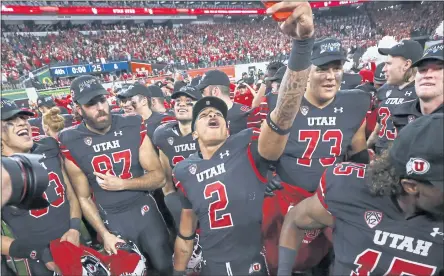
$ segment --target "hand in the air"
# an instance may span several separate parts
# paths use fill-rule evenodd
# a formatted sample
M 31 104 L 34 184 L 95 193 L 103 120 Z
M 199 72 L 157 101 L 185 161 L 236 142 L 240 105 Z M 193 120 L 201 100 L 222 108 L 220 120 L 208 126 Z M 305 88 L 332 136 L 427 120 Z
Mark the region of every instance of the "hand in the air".
M 103 242 L 105 251 L 110 255 L 115 254 L 117 254 L 117 248 L 116 244 L 121 243 L 125 243 L 125 241 L 112 234 L 108 232 L 103 235 Z
M 80 234 L 78 230 L 72 229 L 70 229 L 62 236 L 60 241 L 65 241 L 69 242 L 78 247 L 80 243 Z
M 278 175 L 273 172 L 269 171 L 268 176 L 268 182 L 265 189 L 265 196 L 267 197 L 271 197 L 275 196 L 275 195 L 274 191 L 278 190 L 282 190 L 283 188 L 281 184 L 282 181 Z
M 301 40 L 313 37 L 314 32 L 313 13 L 310 5 L 307 1 L 303 1 L 285 0 L 287 1 L 280 2 L 267 9 L 267 14 L 273 14 L 280 11 L 284 11 L 293 10 L 292 14 L 280 25 L 280 27 L 283 33 L 295 39 Z
M 111 174 L 108 170 L 106 174 L 95 172 L 94 171 L 94 175 L 97 177 L 97 181 L 101 188 L 105 190 L 112 191 L 119 191 L 124 190 L 124 186 L 123 179 Z

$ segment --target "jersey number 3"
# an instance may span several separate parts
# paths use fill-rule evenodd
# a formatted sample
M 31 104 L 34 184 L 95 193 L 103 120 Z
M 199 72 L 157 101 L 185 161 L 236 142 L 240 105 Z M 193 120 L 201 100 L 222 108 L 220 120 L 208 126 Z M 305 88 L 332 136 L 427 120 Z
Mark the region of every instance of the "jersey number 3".
M 321 130 L 299 130 L 299 142 L 307 142 L 308 140 L 308 145 L 301 158 L 297 158 L 297 164 L 300 165 L 310 167 L 311 165 L 313 153 L 314 153 L 318 145 L 319 141 L 321 137 Z M 343 132 L 339 129 L 328 129 L 322 136 L 322 142 L 328 142 L 334 139 L 334 143 L 330 150 L 330 155 L 333 157 L 321 158 L 319 160 L 322 166 L 330 166 L 334 164 L 336 160 L 336 156 L 340 156 L 342 150 Z
M 56 173 L 52 172 L 49 172 L 48 175 L 49 182 L 48 189 L 52 188 L 56 191 L 57 198 L 51 202 L 50 201 L 50 206 L 54 207 L 58 207 L 62 205 L 65 201 L 65 188 L 62 183 L 59 177 Z M 49 213 L 49 207 L 45 208 L 32 210 L 29 211 L 30 215 L 36 218 L 39 218 Z M 46 192 L 44 192 L 42 196 L 45 200 L 49 200 L 48 199 Z
M 233 227 L 233 223 L 231 213 L 227 213 L 219 216 L 219 219 L 217 212 L 220 212 L 226 209 L 229 203 L 227 195 L 226 187 L 222 182 L 217 181 L 206 185 L 204 191 L 204 195 L 205 199 L 212 199 L 213 194 L 217 194 L 218 199 L 215 201 L 210 203 L 208 212 L 210 228 L 213 229 L 220 229 L 229 227 Z
M 93 166 L 95 172 L 101 173 L 102 174 L 106 174 L 109 170 L 112 175 L 116 175 L 114 171 L 113 164 L 123 162 L 122 167 L 123 167 L 122 171 L 118 176 L 119 178 L 124 179 L 129 179 L 132 177 L 132 173 L 130 172 L 131 166 L 131 151 L 129 149 L 121 151 L 112 153 L 112 161 L 109 156 L 105 154 L 94 156 L 91 162 Z
M 387 127 L 388 119 L 389 119 L 391 115 L 390 110 L 386 107 L 380 107 L 378 111 L 378 116 L 382 117 L 381 122 L 381 126 L 378 136 L 382 139 L 385 135 L 388 140 L 394 140 L 396 137 L 396 128 L 394 131 L 390 130 L 387 129 Z
M 436 267 L 414 262 L 400 258 L 394 257 L 387 272 L 383 275 L 424 275 L 422 276 L 431 275 L 435 275 Z M 356 257 L 354 264 L 358 265 L 358 268 L 354 271 L 351 272 L 351 276 L 366 276 L 370 275 L 377 266 L 380 259 L 382 252 L 370 249 L 367 249 Z

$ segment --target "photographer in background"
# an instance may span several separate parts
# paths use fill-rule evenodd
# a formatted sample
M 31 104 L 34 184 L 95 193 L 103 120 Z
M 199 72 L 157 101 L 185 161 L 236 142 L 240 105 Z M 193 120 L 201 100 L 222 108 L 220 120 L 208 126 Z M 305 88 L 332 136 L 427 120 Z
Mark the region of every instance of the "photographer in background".
M 39 275 L 48 275 L 58 270 L 52 258 L 49 248 L 49 243 L 53 240 L 61 238 L 61 241 L 67 241 L 77 246 L 79 245 L 81 218 L 80 206 L 62 165 L 60 151 L 57 140 L 51 137 L 41 137 L 35 144 L 31 136 L 31 126 L 28 121 L 28 117 L 33 116 L 31 112 L 21 110 L 12 102 L 6 99 L 1 99 L 1 106 L 2 156 L 12 156 L 12 158 L 3 157 L 2 164 L 11 174 L 15 170 L 22 170 L 22 174 L 26 175 L 25 179 L 29 178 L 26 172 L 31 167 L 29 159 L 36 159 L 32 156 L 38 153 L 41 166 L 34 174 L 47 173 L 46 188 L 38 190 L 41 198 L 36 204 L 26 205 L 34 209 L 29 211 L 12 206 L 6 206 L 2 208 L 2 218 L 12 231 L 14 238 L 2 235 L 1 242 L 1 249 L 2 255 L 18 258 L 25 258 L 32 274 Z M 12 186 L 14 196 L 14 189 L 20 187 L 20 183 L 13 181 Z M 15 154 L 26 154 L 30 158 L 21 159 Z M 31 179 L 37 179 L 31 175 Z

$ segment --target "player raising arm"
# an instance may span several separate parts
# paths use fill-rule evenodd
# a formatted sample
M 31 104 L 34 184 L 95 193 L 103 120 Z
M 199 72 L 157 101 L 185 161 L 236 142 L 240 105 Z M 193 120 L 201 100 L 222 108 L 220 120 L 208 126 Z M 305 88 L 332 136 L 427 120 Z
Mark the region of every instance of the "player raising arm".
M 434 114 L 419 118 L 405 127 L 399 134 L 392 147 L 377 158 L 371 166 L 355 163 L 339 163 L 327 169 L 321 179 L 317 194 L 303 201 L 292 209 L 285 218 L 280 238 L 278 276 L 291 275 L 293 264 L 306 230 L 323 228 L 327 226 L 334 226 L 333 243 L 336 255 L 333 275 L 436 275 L 443 269 L 443 257 L 444 179 L 443 175 L 444 165 L 442 155 L 444 143 L 444 114 Z
M 183 194 L 183 207 L 178 235 L 175 246 L 174 266 L 176 275 L 182 275 L 193 251 L 193 241 L 198 220 L 200 224 L 200 243 L 202 248 L 204 263 L 201 273 L 205 275 L 246 275 L 253 272 L 259 275 L 267 275 L 264 259 L 261 253 L 262 246 L 261 235 L 262 205 L 267 180 L 265 177 L 270 163 L 279 159 L 286 145 L 289 131 L 299 109 L 301 100 L 307 84 L 310 62 L 310 55 L 314 41 L 312 37 L 314 32 L 312 11 L 308 2 L 283 2 L 274 7 L 275 11 L 282 9 L 294 9 L 293 13 L 281 27 L 284 33 L 294 38 L 292 51 L 288 64 L 289 69 L 283 78 L 276 107 L 268 117 L 260 132 L 253 129 L 248 129 L 228 137 L 227 124 L 228 107 L 223 100 L 210 96 L 202 98 L 194 106 L 191 126 L 193 136 L 198 142 L 200 151 L 176 165 L 173 171 L 176 186 Z

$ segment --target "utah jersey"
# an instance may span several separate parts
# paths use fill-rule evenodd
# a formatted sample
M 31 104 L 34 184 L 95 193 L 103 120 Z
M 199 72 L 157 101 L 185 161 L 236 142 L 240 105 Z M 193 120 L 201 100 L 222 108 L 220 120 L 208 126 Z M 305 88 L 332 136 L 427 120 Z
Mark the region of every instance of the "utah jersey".
M 175 120 L 174 117 L 168 115 L 164 113 L 161 113 L 153 112 L 151 116 L 143 122 L 146 126 L 147 132 L 148 137 L 152 140 L 153 140 L 153 135 L 157 127 L 164 123 Z
M 390 118 L 392 113 L 396 107 L 406 101 L 412 100 L 417 98 L 415 90 L 415 84 L 416 83 L 412 82 L 402 89 L 392 86 L 385 86 L 389 90 L 385 90 L 385 98 L 383 98 L 379 105 L 378 112 L 378 121 L 380 125 L 380 130 L 378 134 L 378 138 L 375 145 L 377 152 L 379 152 L 384 149 L 387 149 L 389 141 L 393 141 L 396 137 L 397 133 L 395 128 Z M 381 90 L 384 86 L 378 90 L 378 99 L 384 90 Z
M 40 137 L 39 142 L 35 142 L 31 153 L 43 155 L 43 158 L 39 161 L 48 173 L 48 186 L 43 196 L 50 204 L 48 207 L 35 210 L 27 210 L 21 209 L 11 206 L 4 206 L 2 209 L 2 219 L 8 224 L 12 231 L 15 238 L 34 239 L 39 239 L 39 242 L 48 242 L 53 239 L 60 238 L 70 227 L 70 207 L 66 192 L 66 187 L 62 172 L 62 162 L 58 143 L 53 137 Z
M 293 124 L 288 141 L 280 161 L 276 167 L 277 173 L 281 178 L 286 183 L 300 187 L 309 192 L 314 192 L 325 167 L 330 166 L 339 161 L 343 161 L 353 137 L 364 121 L 370 104 L 370 95 L 360 90 L 345 90 L 337 92 L 334 100 L 327 106 L 322 109 L 317 108 L 311 104 L 303 97 L 300 110 Z
M 420 103 L 418 97 L 417 99 L 411 100 L 403 103 L 395 108 L 391 117 L 393 124 L 398 132 L 409 123 L 422 116 L 423 116 L 420 109 Z M 444 113 L 444 107 L 442 103 L 437 109 L 431 113 Z
M 171 122 L 163 125 L 157 128 L 153 136 L 153 144 L 165 154 L 168 158 L 171 168 L 174 168 L 176 164 L 188 157 L 192 154 L 196 152 L 198 148 L 198 144 L 196 140 L 194 140 L 191 133 L 185 136 L 182 136 L 177 122 Z
M 366 165 L 353 163 L 340 163 L 327 169 L 321 179 L 317 195 L 326 210 L 335 217 L 335 222 L 333 234 L 333 243 L 335 254 L 334 275 L 437 275 L 443 268 L 443 220 L 433 220 L 422 213 L 407 219 L 395 202 L 390 196 L 374 196 L 370 194 L 366 177 Z
M 259 115 L 259 108 L 251 109 L 247 106 L 236 103 L 233 103 L 233 105 L 228 111 L 226 120 L 228 124 L 230 134 L 233 135 L 239 132 L 248 128 L 259 128 L 261 123 Z
M 139 149 L 146 135 L 146 129 L 141 117 L 137 115 L 111 115 L 112 123 L 110 130 L 104 135 L 98 134 L 88 130 L 84 123 L 78 125 L 64 130 L 60 133 L 59 138 L 61 145 L 61 149 L 66 158 L 73 162 L 81 169 L 88 179 L 93 191 L 97 203 L 104 209 L 123 209 L 129 206 L 138 199 L 144 196 L 144 191 L 107 191 L 102 189 L 97 182 L 97 177 L 92 173 L 97 172 L 104 174 L 108 171 L 122 179 L 128 179 L 140 177 L 145 173 L 139 162 Z
M 178 190 L 182 191 L 185 197 L 184 208 L 193 210 L 198 217 L 200 230 L 200 243 L 205 259 L 215 262 L 224 262 L 247 259 L 260 252 L 262 247 L 261 236 L 262 204 L 263 204 L 266 179 L 264 177 L 268 168 L 268 163 L 257 154 L 257 142 L 259 131 L 252 129 L 247 129 L 235 135 L 230 136 L 226 141 L 214 154 L 210 160 L 204 160 L 198 152 L 177 164 L 173 171 L 174 179 Z

